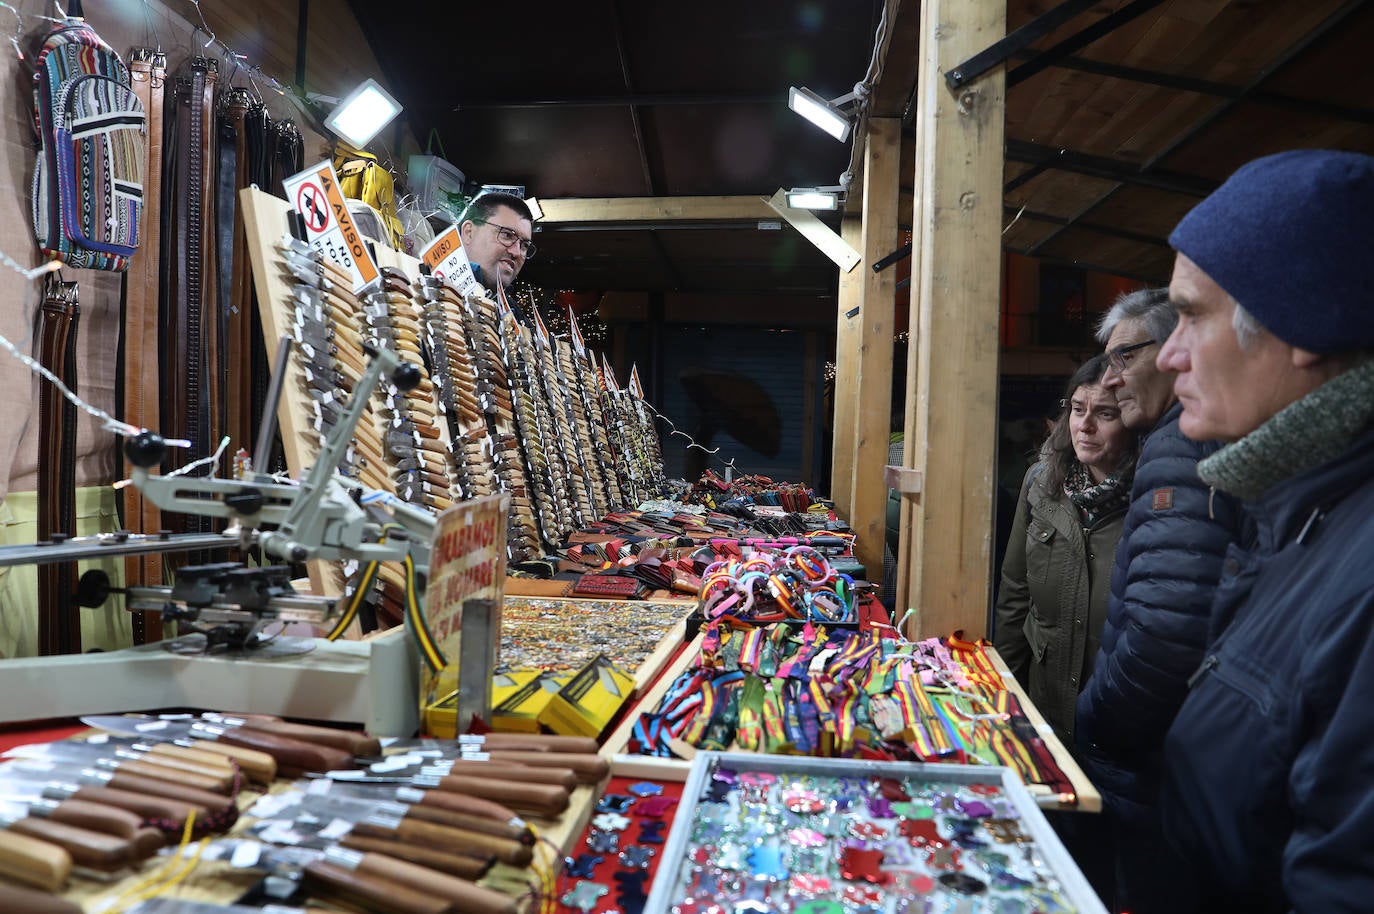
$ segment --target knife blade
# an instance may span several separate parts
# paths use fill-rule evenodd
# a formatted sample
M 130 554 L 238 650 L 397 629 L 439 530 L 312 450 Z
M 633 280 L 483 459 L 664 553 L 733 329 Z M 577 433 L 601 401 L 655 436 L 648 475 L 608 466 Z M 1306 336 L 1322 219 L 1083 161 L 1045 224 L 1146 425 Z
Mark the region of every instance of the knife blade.
M 279 770 L 285 768 L 299 771 L 347 768 L 353 764 L 353 755 L 344 750 L 274 735 L 263 731 L 242 728 L 210 726 L 196 719 L 165 719 L 148 716 L 92 715 L 80 719 L 87 725 L 122 735 L 137 735 L 143 738 L 194 739 L 202 742 L 208 748 L 240 747 L 266 754 L 275 760 Z M 239 764 L 247 765 L 241 758 Z
M 209 816 L 209 809 L 160 797 L 151 797 L 119 789 L 43 779 L 24 779 L 10 772 L 0 777 L 0 796 L 9 801 L 29 802 L 47 799 L 63 800 L 76 799 L 129 811 L 147 823 L 164 823 L 167 828 L 179 832 L 184 826 L 186 818 L 194 811 L 198 817 Z
M 420 809 L 414 806 L 393 801 L 381 802 L 307 793 L 298 791 L 288 798 L 292 805 L 283 807 L 276 803 L 272 804 L 278 817 L 297 811 L 311 817 L 325 817 L 350 824 L 352 831 L 362 836 L 406 841 L 438 848 L 454 853 L 481 858 L 494 857 L 502 862 L 521 867 L 528 866 L 532 859 L 531 846 L 515 837 L 494 835 L 470 829 L 462 817 L 452 813 L 426 818 L 425 812 L 442 813 L 446 811 L 435 808 Z
M 280 874 L 305 874 L 307 882 L 364 899 L 371 908 L 396 914 L 446 914 L 471 911 L 475 914 L 515 914 L 515 900 L 509 896 L 480 887 L 468 881 L 387 855 L 335 847 L 316 849 L 277 846 L 236 839 L 226 839 L 214 843 L 230 851 L 228 860 L 234 867 L 263 869 Z
M 215 814 L 225 813 L 235 803 L 230 797 L 170 782 L 147 778 L 121 771 L 110 771 L 33 759 L 16 759 L 3 766 L 6 771 L 13 766 L 22 777 L 26 772 L 29 779 L 44 778 L 50 780 L 69 781 L 96 786 L 107 786 L 146 795 L 189 803 Z
M 276 776 L 276 759 L 265 752 L 215 741 L 197 740 L 174 736 L 165 732 L 172 725 L 169 720 L 147 716 L 133 717 L 118 715 L 97 715 L 80 718 L 82 723 L 106 733 L 125 736 L 149 743 L 151 752 L 190 753 L 190 758 L 202 758 L 209 756 L 211 761 L 218 759 L 236 764 L 247 777 L 257 783 L 270 783 Z
M 19 746 L 0 753 L 0 757 L 71 762 L 124 771 L 137 775 L 171 781 L 214 792 L 228 794 L 232 789 L 234 775 L 172 760 L 158 761 L 146 755 L 123 748 L 84 744 L 76 741 L 61 740 L 50 743 Z

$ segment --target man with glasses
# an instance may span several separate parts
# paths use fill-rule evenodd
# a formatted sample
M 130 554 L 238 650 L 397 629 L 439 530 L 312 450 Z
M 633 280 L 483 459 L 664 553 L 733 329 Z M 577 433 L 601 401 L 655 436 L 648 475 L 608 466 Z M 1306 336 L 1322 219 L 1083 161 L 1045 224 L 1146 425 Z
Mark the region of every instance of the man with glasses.
M 1117 909 L 1142 914 L 1169 910 L 1177 894 L 1171 880 L 1182 869 L 1164 844 L 1158 803 L 1165 735 L 1187 693 L 1187 680 L 1200 663 L 1208 636 L 1209 610 L 1227 547 L 1236 539 L 1243 517 L 1234 499 L 1213 495 L 1197 476 L 1197 462 L 1217 450 L 1218 444 L 1192 442 L 1179 431 L 1180 406 L 1174 392 L 1174 377 L 1155 366 L 1160 342 L 1168 338 L 1180 318 L 1165 289 L 1146 289 L 1120 297 L 1100 322 L 1097 335 L 1107 349 L 1108 367 L 1100 385 L 1114 391 L 1124 425 L 1143 436 L 1127 514 L 1117 549 L 1101 645 L 1092 674 L 1077 699 L 1076 735 L 1082 766 L 1103 796 L 1107 821 L 1115 840 Z
M 506 288 L 512 283 L 528 259 L 534 256 L 536 248 L 532 240 L 532 213 L 522 199 L 509 194 L 492 192 L 480 195 L 471 201 L 459 222 L 459 231 L 463 246 L 478 281 L 495 297 L 499 288 Z M 517 319 L 525 325 L 526 319 L 518 305 L 513 300 L 509 303 Z

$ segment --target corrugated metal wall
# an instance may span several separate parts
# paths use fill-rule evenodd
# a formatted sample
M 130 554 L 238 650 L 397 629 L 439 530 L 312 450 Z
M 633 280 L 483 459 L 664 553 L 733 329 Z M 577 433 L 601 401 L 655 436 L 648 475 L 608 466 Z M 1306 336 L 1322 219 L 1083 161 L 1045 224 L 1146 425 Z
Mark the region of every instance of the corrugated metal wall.
M 667 325 L 663 329 L 662 367 L 663 389 L 661 410 L 677 427 L 710 448 L 720 447 L 720 452 L 706 460 L 719 473 L 727 460 L 734 459 L 737 473 L 761 473 L 780 481 L 801 482 L 803 457 L 810 430 L 804 427 L 805 332 L 719 326 L 708 328 Z M 684 438 L 664 435 L 665 468 L 670 476 L 694 478 L 704 456 L 694 449 L 689 455 Z M 709 442 L 701 437 L 702 431 L 712 432 Z

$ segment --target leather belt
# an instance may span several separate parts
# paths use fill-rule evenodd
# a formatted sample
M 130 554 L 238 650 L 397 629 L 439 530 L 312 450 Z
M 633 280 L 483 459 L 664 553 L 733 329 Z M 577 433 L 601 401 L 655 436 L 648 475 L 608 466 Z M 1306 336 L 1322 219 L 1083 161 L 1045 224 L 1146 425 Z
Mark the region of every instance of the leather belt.
M 40 542 L 74 534 L 76 527 L 75 505 L 76 409 L 51 383 L 41 383 L 39 399 L 40 428 L 37 491 L 37 537 Z M 78 653 L 81 649 L 80 611 L 74 600 L 77 571 L 75 562 L 40 563 L 38 570 L 39 653 L 44 655 Z M 66 283 L 49 273 L 38 320 L 39 361 L 75 393 L 77 386 L 76 346 L 79 312 L 76 283 Z
M 144 183 L 144 213 L 141 244 L 124 275 L 124 291 L 122 329 L 122 420 L 135 426 L 155 430 L 161 428 L 158 367 L 161 361 L 158 333 L 159 295 L 159 256 L 161 249 L 161 182 L 163 166 L 163 116 L 166 56 L 145 47 L 131 52 L 130 68 L 133 87 L 147 115 L 147 160 Z M 162 523 L 159 509 L 144 498 L 134 486 L 122 489 L 123 527 L 135 533 L 158 533 Z M 125 558 L 126 586 L 156 586 L 163 583 L 161 555 L 153 554 Z M 135 643 L 147 644 L 161 614 L 133 612 L 132 627 Z
M 218 120 L 219 172 L 217 179 L 218 261 L 221 326 L 226 354 L 224 368 L 225 390 L 225 432 L 238 447 L 254 452 L 253 432 L 252 324 L 251 277 L 243 219 L 237 205 L 237 192 L 248 185 L 249 169 L 245 120 L 252 99 L 246 89 L 232 88 L 224 93 Z
M 192 441 L 191 449 L 175 454 L 175 463 L 199 459 L 214 451 L 221 433 L 218 325 L 214 318 L 215 288 L 213 237 L 214 108 L 213 101 L 218 69 L 214 61 L 194 57 L 176 82 L 173 112 L 174 149 L 168 157 L 166 185 L 176 195 L 166 209 L 171 211 L 171 223 L 163 241 L 169 281 L 163 323 L 164 374 L 163 383 L 163 421 L 166 429 Z M 192 515 L 179 515 L 167 525 L 185 532 L 207 532 L 213 528 L 210 519 Z M 202 556 L 190 556 L 191 563 L 203 560 Z

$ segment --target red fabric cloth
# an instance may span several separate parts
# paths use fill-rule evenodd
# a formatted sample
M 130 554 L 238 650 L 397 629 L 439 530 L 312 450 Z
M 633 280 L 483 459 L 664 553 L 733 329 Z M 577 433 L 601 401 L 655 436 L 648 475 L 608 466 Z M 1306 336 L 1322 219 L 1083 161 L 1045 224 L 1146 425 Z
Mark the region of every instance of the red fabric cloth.
M 0 752 L 22 745 L 50 742 L 67 738 L 88 728 L 69 719 L 55 719 L 40 721 L 28 721 L 17 723 L 0 725 Z
M 617 897 L 621 886 L 614 877 L 616 872 L 630 872 L 620 861 L 617 854 L 595 852 L 586 843 L 592 826 L 588 825 L 570 855 L 573 860 L 581 853 L 604 857 L 593 870 L 591 881 L 606 886 L 608 891 L 600 900 L 593 912 L 623 911 L 627 908 Z M 664 824 L 661 834 L 664 843 L 644 845 L 655 851 L 648 870 L 649 876 L 643 883 L 646 897 L 655 879 L 678 806 L 674 804 L 662 817 Z M 636 814 L 636 807 L 643 803 L 644 799 L 637 799 L 623 815 L 631 820 L 629 826 L 620 833 L 620 849 L 639 844 L 642 822 L 655 821 Z M 605 794 L 633 795 L 629 789 L 632 784 L 640 783 L 642 779 L 612 777 Z M 560 904 L 563 895 L 572 890 L 579 879 L 567 876 L 566 868 L 559 878 L 556 898 L 560 903 L 559 911 L 568 909 Z M 684 785 L 679 782 L 648 781 L 664 788 L 661 796 L 680 799 Z

